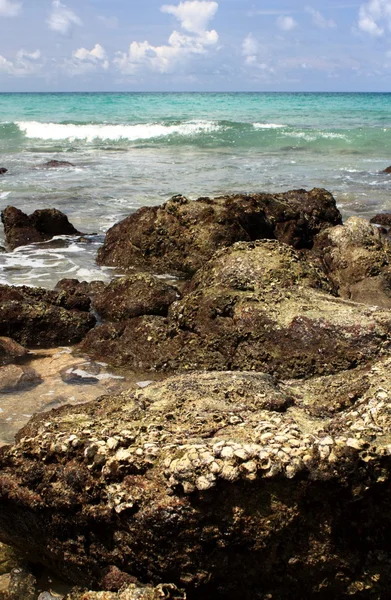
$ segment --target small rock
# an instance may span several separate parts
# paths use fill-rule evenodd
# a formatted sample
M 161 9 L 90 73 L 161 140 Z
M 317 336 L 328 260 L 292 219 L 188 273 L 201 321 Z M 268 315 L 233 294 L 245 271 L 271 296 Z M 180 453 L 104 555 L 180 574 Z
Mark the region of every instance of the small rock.
M 67 161 L 61 161 L 54 159 L 40 165 L 41 168 L 51 169 L 52 168 L 75 167 L 73 166 L 76 166 L 72 163 Z
M 17 392 L 33 388 L 42 383 L 42 378 L 35 370 L 28 366 L 20 365 L 8 365 L 0 367 L 0 393 L 6 393 Z
M 0 175 L 3 175 L 8 172 L 8 169 L 4 168 L 0 168 Z

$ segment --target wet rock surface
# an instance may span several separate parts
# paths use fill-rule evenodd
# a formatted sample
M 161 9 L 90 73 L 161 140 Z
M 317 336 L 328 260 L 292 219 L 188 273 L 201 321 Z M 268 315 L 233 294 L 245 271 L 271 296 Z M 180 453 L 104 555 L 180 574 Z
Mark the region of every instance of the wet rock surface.
M 0 175 L 3 175 L 8 172 L 8 169 L 7 169 L 3 167 L 1 167 L 0 170 Z
M 54 168 L 58 168 L 71 167 L 76 166 L 70 162 L 59 160 L 53 159 L 49 161 L 41 165 L 39 165 L 43 168 L 48 168 L 46 169 Z
M 186 589 L 188 598 L 254 598 L 259 591 L 281 600 L 323 597 L 343 598 L 349 595 L 383 597 L 390 585 L 389 510 L 391 436 L 390 423 L 390 358 L 375 364 L 366 374 L 368 382 L 349 407 L 338 409 L 331 418 L 314 417 L 306 407 L 311 393 L 307 383 L 305 403 L 298 396 L 299 382 L 282 384 L 260 373 L 200 373 L 172 378 L 138 392 L 103 398 L 90 404 L 54 411 L 49 415 L 34 418 L 20 434 L 16 446 L 0 449 L 0 537 L 6 542 L 39 552 L 44 564 L 83 586 L 102 586 L 107 572 L 115 568 L 152 585 L 168 580 Z M 327 408 L 328 399 L 316 396 L 311 401 Z
M 219 252 L 192 278 L 182 299 L 172 304 L 167 317 L 145 316 L 118 323 L 107 323 L 90 331 L 81 344 L 82 350 L 97 358 L 107 355 L 113 364 L 144 370 L 249 370 L 264 371 L 283 377 L 306 377 L 337 372 L 362 364 L 387 351 L 391 340 L 391 316 L 388 311 L 349 302 L 332 296 L 333 287 L 320 269 L 292 248 L 273 239 L 247 243 L 241 242 Z
M 21 391 L 33 388 L 42 383 L 42 380 L 38 373 L 32 368 L 26 365 L 8 365 L 0 367 L 0 393 L 9 393 L 17 391 Z
M 391 213 L 382 213 L 376 215 L 370 219 L 370 223 L 376 224 L 378 225 L 382 225 L 386 227 L 390 227 L 391 225 Z M 391 173 L 391 168 L 390 171 Z
M 66 596 L 64 600 L 170 600 L 186 600 L 186 594 L 178 589 L 174 584 L 160 584 L 156 587 L 148 586 L 143 586 L 139 584 L 131 584 L 124 587 L 118 592 L 103 592 L 81 591 L 75 590 L 70 595 Z
M 93 303 L 94 308 L 102 319 L 110 321 L 120 321 L 143 315 L 153 314 L 162 316 L 167 315 L 168 307 L 176 300 L 180 297 L 178 290 L 155 277 L 146 273 L 139 273 L 115 279 L 96 296 Z
M 335 286 L 338 293 L 341 297 L 370 305 L 376 305 L 391 309 L 391 246 L 389 240 L 373 225 L 361 217 L 351 217 L 342 225 L 324 231 L 317 236 L 315 243 L 314 252 L 318 252 L 327 275 Z
M 10 338 L 4 337 L 0 337 L 0 366 L 15 362 L 24 359 L 28 354 L 28 350 Z
M 176 196 L 160 207 L 143 208 L 108 230 L 103 247 L 98 251 L 98 263 L 105 265 L 162 273 L 173 272 L 191 275 L 206 262 L 218 248 L 229 246 L 238 241 L 249 241 L 266 238 L 274 238 L 298 248 L 312 247 L 314 236 L 325 227 L 341 223 L 341 217 L 331 193 L 321 189 L 314 189 L 308 192 L 304 190 L 295 190 L 280 194 L 257 194 L 250 196 L 242 195 L 214 198 L 200 198 L 196 201 L 190 201 L 182 196 Z
M 94 325 L 96 321 L 95 317 L 89 312 L 90 300 L 84 296 L 77 296 L 63 292 L 48 291 L 42 288 L 16 287 L 0 285 L 0 335 L 10 337 L 21 344 L 30 347 L 48 347 L 75 343 L 81 340 Z
M 69 221 L 66 215 L 57 209 L 45 209 L 37 210 L 29 216 L 13 206 L 7 206 L 1 214 L 1 218 L 4 228 L 6 243 L 11 250 L 24 245 L 49 240 L 53 237 L 59 235 L 78 235 L 79 233 Z

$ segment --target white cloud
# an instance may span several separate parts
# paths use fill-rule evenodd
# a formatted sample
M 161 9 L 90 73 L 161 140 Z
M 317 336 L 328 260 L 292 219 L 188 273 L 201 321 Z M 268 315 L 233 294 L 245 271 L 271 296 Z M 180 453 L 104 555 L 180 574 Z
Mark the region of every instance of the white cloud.
M 280 29 L 284 31 L 288 31 L 292 30 L 297 26 L 297 22 L 290 16 L 280 16 L 277 20 L 277 25 Z
M 358 27 L 362 31 L 375 37 L 379 37 L 383 36 L 385 32 L 385 28 L 391 31 L 391 0 L 370 0 L 366 3 L 361 5 L 359 11 Z
M 12 0 L 0 0 L 0 16 L 11 17 L 13 17 L 17 16 L 21 13 L 22 7 L 22 3 L 20 2 L 16 2 Z
M 323 29 L 332 28 L 336 27 L 336 23 L 331 19 L 325 18 L 323 14 L 319 11 L 310 6 L 306 6 L 304 10 L 312 16 L 312 22 L 315 26 Z
M 82 26 L 82 23 L 79 17 L 70 9 L 65 5 L 60 2 L 60 0 L 53 0 L 52 5 L 52 9 L 51 13 L 47 22 L 50 29 L 63 35 L 69 35 L 74 25 Z
M 108 70 L 110 64 L 105 50 L 98 42 L 91 51 L 83 47 L 73 52 L 71 60 L 65 60 L 63 67 L 66 72 L 71 76 L 78 75 L 82 75 L 86 73 L 96 71 L 102 69 L 106 71 Z
M 191 57 L 206 54 L 209 48 L 217 45 L 219 38 L 218 33 L 214 30 L 207 30 L 208 24 L 215 14 L 218 8 L 217 2 L 193 0 L 182 2 L 178 5 L 164 5 L 161 10 L 166 13 L 173 14 L 180 22 L 186 33 L 179 32 L 175 30 L 171 33 L 167 44 L 155 46 L 146 41 L 142 42 L 132 42 L 127 53 L 118 52 L 114 60 L 114 64 L 123 74 L 134 75 L 140 71 L 145 70 L 161 73 L 171 73 L 186 64 Z
M 218 9 L 218 3 L 213 1 L 199 0 L 188 0 L 190 1 L 181 2 L 177 5 L 164 5 L 160 8 L 162 12 L 174 15 L 180 22 L 183 29 L 192 33 L 202 34 L 206 29 L 209 22 L 215 15 Z
M 257 54 L 259 49 L 259 45 L 257 41 L 250 32 L 243 41 L 242 44 L 242 54 L 244 55 L 246 64 L 249 65 L 256 63 L 257 59 Z
M 41 57 L 41 52 L 38 50 L 30 53 L 22 49 L 17 52 L 14 60 L 10 60 L 0 55 L 0 72 L 17 77 L 22 77 L 30 75 L 37 75 L 42 71 L 43 63 L 38 61 Z

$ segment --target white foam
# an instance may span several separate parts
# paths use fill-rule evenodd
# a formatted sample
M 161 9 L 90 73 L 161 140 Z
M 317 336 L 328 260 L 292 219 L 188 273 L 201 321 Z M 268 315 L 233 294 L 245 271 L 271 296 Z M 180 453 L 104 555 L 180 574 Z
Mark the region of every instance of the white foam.
M 286 125 L 273 123 L 253 123 L 253 127 L 256 129 L 278 129 L 286 127 Z
M 4 192 L 0 193 L 0 199 L 5 199 L 12 193 L 10 192 Z
M 169 136 L 173 134 L 187 136 L 195 135 L 204 132 L 208 133 L 221 129 L 217 123 L 206 121 L 191 121 L 178 125 L 149 124 L 123 125 L 116 125 L 94 124 L 87 125 L 48 123 L 43 123 L 35 121 L 21 121 L 16 123 L 20 130 L 29 138 L 48 140 L 83 140 L 91 142 L 97 139 L 118 141 L 123 140 L 133 141 L 150 139 Z

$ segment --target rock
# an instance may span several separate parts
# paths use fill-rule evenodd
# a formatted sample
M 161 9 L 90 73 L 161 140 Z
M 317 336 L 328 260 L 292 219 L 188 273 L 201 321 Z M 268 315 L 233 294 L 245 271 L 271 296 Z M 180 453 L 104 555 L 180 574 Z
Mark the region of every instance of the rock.
M 15 362 L 19 359 L 25 358 L 28 354 L 28 350 L 13 340 L 7 337 L 0 337 L 0 366 Z
M 82 339 L 89 329 L 95 325 L 96 319 L 88 310 L 90 302 L 88 298 L 79 298 L 65 292 L 58 292 L 46 290 L 42 288 L 31 288 L 26 286 L 14 287 L 0 284 L 0 335 L 11 337 L 19 343 L 28 347 L 48 347 L 76 343 Z
M 333 297 L 330 292 L 332 287 L 320 269 L 292 248 L 272 239 L 249 243 L 241 242 L 220 251 L 193 277 L 183 298 L 170 306 L 168 317 L 146 316 L 115 324 L 105 324 L 90 331 L 81 344 L 81 350 L 90 354 L 96 359 L 106 359 L 115 365 L 137 370 L 251 370 L 268 372 L 283 378 L 296 378 L 330 374 L 365 364 L 388 350 L 391 340 L 391 314 L 386 310 L 375 309 Z
M 35 577 L 26 566 L 19 566 L 12 570 L 10 579 L 7 600 L 37 600 L 37 582 Z
M 131 275 L 115 279 L 103 290 L 94 299 L 94 308 L 103 320 L 115 321 L 119 321 L 128 319 L 142 315 L 154 314 L 163 316 L 167 315 L 168 308 L 175 300 L 179 299 L 180 295 L 177 289 L 146 273 L 138 273 Z
M 83 281 L 81 282 L 76 279 L 62 279 L 55 285 L 55 291 L 64 291 L 71 295 L 72 297 L 82 299 L 83 303 L 87 297 L 89 304 L 91 304 L 91 300 L 104 291 L 107 285 L 105 282 L 99 280 L 90 282 Z
M 391 227 L 391 213 L 382 213 L 376 215 L 370 219 L 370 223 L 384 226 L 385 227 Z
M 38 385 L 43 381 L 39 374 L 31 367 L 24 365 L 8 365 L 0 367 L 0 393 L 5 393 L 18 392 L 36 387 Z
M 8 169 L 7 169 L 3 167 L 4 168 L 0 168 L 0 175 L 3 175 L 8 172 Z
M 43 168 L 48 168 L 46 169 L 53 168 L 72 167 L 76 166 L 70 162 L 66 161 L 61 161 L 53 159 L 49 161 L 41 165 L 39 165 Z
M 97 375 L 99 375 L 101 371 L 101 367 L 99 364 L 95 363 L 88 362 L 88 363 L 79 364 L 75 366 L 66 367 L 60 371 L 61 380 L 65 383 L 72 385 L 76 384 L 79 385 L 86 385 L 95 384 L 99 382 Z
M 381 172 L 383 173 L 387 173 L 385 174 L 391 173 L 391 166 L 390 166 L 386 168 Z
M 57 209 L 47 209 L 37 210 L 29 216 L 24 213 L 20 210 L 11 206 L 7 206 L 5 210 L 1 213 L 1 219 L 3 223 L 7 245 L 12 249 L 28 244 L 50 240 L 53 236 L 62 235 L 75 235 L 80 234 L 68 220 L 67 216 Z
M 262 596 L 280 600 L 324 597 L 329 598 L 362 597 L 386 598 L 391 585 L 389 543 L 391 524 L 389 497 L 391 490 L 391 377 L 391 359 L 380 361 L 366 375 L 368 382 L 350 405 L 325 418 L 311 415 L 307 405 L 327 406 L 328 399 L 313 396 L 308 382 L 278 383 L 269 376 L 257 373 L 197 373 L 174 377 L 137 392 L 102 398 L 89 404 L 63 408 L 32 419 L 20 434 L 16 445 L 0 449 L 0 539 L 34 556 L 65 579 L 91 589 L 103 589 L 105 577 L 113 568 L 155 586 L 166 580 L 186 590 L 189 599 L 255 599 L 262 589 Z
M 107 233 L 104 244 L 98 251 L 97 263 L 112 266 L 117 266 L 125 269 L 152 270 L 159 273 L 175 273 L 191 275 L 209 259 L 217 249 L 228 246 L 238 241 L 249 241 L 266 238 L 276 238 L 297 248 L 311 248 L 314 236 L 324 228 L 341 223 L 341 217 L 331 193 L 321 189 L 314 189 L 308 192 L 304 190 L 294 190 L 280 194 L 263 194 L 228 196 L 213 199 L 200 198 L 196 201 L 190 201 L 182 196 L 175 196 L 162 206 L 142 208 L 113 227 Z
M 379 232 L 378 228 L 359 217 L 350 217 L 344 224 L 324 231 L 317 236 L 314 247 L 314 252 L 318 254 L 327 275 L 332 282 L 341 297 L 370 305 L 375 305 L 391 309 L 391 246 L 389 241 Z
M 4 544 L 0 543 L 0 576 L 8 573 L 19 564 L 20 560 L 17 555 L 15 551 L 10 547 Z
M 178 589 L 174 584 L 160 584 L 155 587 L 138 584 L 129 584 L 122 588 L 118 593 L 114 592 L 99 592 L 74 590 L 71 594 L 65 597 L 64 600 L 170 600 L 186 600 L 186 594 Z

